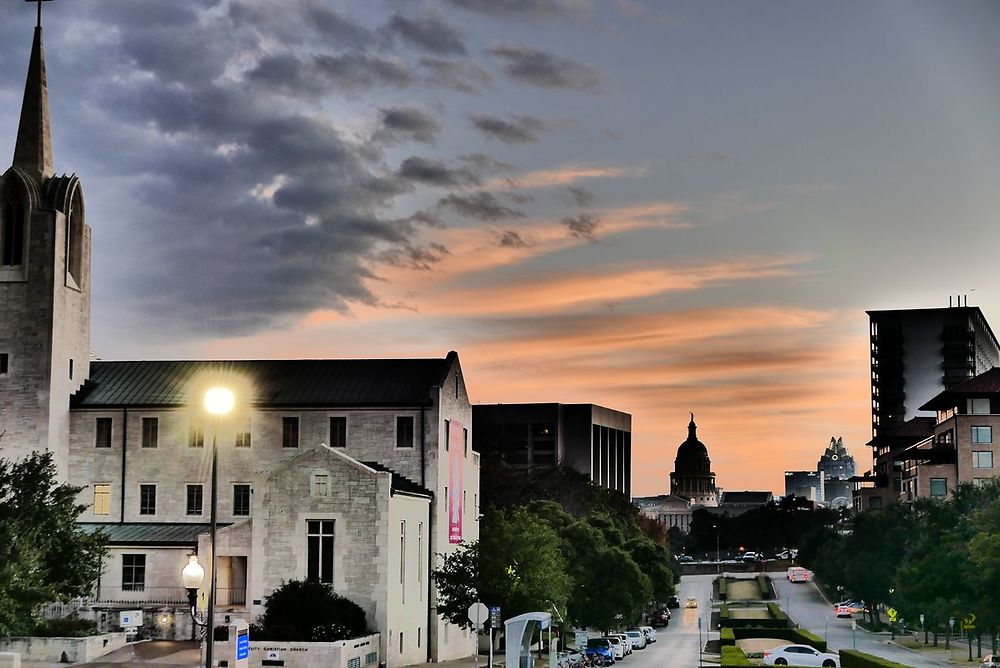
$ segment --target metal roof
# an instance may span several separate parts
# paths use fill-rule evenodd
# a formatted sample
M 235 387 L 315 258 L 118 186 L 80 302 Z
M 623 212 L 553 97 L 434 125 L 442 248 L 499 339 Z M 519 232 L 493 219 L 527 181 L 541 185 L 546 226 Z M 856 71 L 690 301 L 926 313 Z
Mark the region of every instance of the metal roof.
M 93 533 L 100 531 L 108 535 L 108 545 L 144 545 L 197 546 L 198 536 L 210 531 L 210 524 L 206 523 L 79 523 L 78 525 L 84 532 Z M 219 529 L 230 525 L 219 523 Z
M 246 382 L 252 397 L 249 403 L 254 406 L 381 406 L 424 405 L 430 400 L 430 388 L 441 384 L 457 357 L 457 353 L 451 352 L 445 358 L 421 359 L 263 360 L 157 361 L 97 361 L 90 364 L 90 377 L 72 398 L 71 404 L 74 408 L 183 406 L 190 404 L 198 379 L 212 377 L 232 378 L 234 382 Z

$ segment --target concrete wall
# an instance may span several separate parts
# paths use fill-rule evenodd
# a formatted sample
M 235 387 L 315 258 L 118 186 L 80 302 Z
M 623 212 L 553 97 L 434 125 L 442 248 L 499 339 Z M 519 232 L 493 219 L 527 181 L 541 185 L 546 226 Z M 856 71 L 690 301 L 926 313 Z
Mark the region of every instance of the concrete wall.
M 0 639 L 0 652 L 15 652 L 21 656 L 22 661 L 59 663 L 64 653 L 68 662 L 88 662 L 124 646 L 126 642 L 125 633 L 110 633 L 108 634 L 78 638 L 64 638 L 20 637 Z
M 380 661 L 378 650 L 380 639 L 378 634 L 333 643 L 303 642 L 255 641 L 251 638 L 249 662 L 250 668 L 262 668 L 264 660 L 269 660 L 268 666 L 278 665 L 287 668 L 313 668 L 317 666 L 328 668 L 351 668 L 352 659 L 357 660 L 356 668 L 377 668 Z M 226 659 L 232 652 L 230 643 L 216 642 L 213 653 L 215 658 Z

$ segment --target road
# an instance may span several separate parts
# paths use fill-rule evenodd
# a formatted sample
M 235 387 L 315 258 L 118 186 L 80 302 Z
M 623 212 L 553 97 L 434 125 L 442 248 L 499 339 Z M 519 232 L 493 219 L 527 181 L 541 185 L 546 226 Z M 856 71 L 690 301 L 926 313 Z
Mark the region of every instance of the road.
M 888 659 L 916 668 L 927 668 L 952 665 L 946 661 L 911 650 L 887 643 L 889 636 L 871 634 L 860 628 L 852 632 L 851 619 L 837 619 L 830 604 L 825 601 L 812 583 L 792 583 L 774 573 L 773 579 L 780 605 L 796 623 L 817 635 L 826 638 L 831 651 L 855 648 L 861 651 Z

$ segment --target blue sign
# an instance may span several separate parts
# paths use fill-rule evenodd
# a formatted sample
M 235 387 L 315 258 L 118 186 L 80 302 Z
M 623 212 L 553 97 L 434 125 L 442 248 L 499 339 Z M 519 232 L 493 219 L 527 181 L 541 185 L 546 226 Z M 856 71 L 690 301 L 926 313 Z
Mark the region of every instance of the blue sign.
M 248 631 L 244 630 L 239 632 L 237 637 L 236 660 L 248 659 L 249 655 L 249 636 Z

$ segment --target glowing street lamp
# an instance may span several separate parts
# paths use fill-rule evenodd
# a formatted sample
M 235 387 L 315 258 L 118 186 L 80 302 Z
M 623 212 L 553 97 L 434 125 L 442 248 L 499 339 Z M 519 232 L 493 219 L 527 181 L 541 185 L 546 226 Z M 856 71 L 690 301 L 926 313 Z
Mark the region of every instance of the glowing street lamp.
M 212 477 L 210 506 L 211 570 L 208 605 L 208 611 L 206 641 L 206 668 L 212 668 L 213 655 L 215 610 L 217 585 L 216 550 L 217 518 L 217 464 L 218 456 L 217 444 L 218 420 L 232 412 L 236 401 L 234 392 L 226 387 L 216 386 L 207 390 L 204 396 L 204 409 L 216 419 L 212 440 L 212 458 L 211 473 Z
M 220 417 L 231 413 L 235 405 L 235 395 L 230 389 L 222 387 L 213 387 L 206 392 L 204 398 L 204 405 L 206 410 L 211 414 Z

